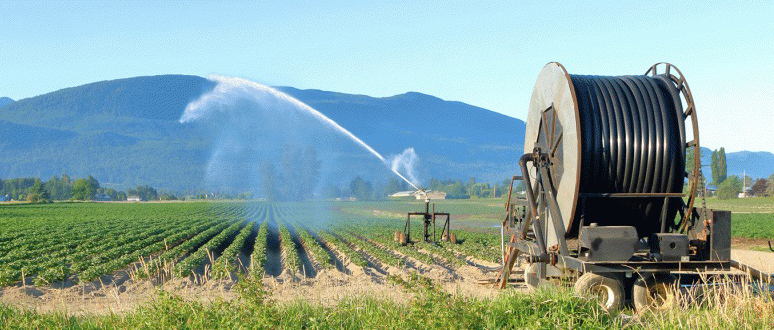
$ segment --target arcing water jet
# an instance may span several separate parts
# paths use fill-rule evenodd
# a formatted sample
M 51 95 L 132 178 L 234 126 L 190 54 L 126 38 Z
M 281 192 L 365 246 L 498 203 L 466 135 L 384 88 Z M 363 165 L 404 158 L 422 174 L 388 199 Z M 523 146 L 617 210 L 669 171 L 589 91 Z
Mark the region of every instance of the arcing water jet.
M 220 109 L 233 105 L 239 100 L 250 100 L 258 102 L 263 102 L 268 100 L 284 102 L 293 106 L 292 108 L 297 109 L 304 114 L 309 115 L 347 137 L 379 159 L 385 166 L 414 188 L 420 190 L 414 183 L 399 172 L 400 163 L 390 163 L 379 153 L 366 143 L 331 119 L 315 109 L 300 101 L 280 91 L 265 85 L 241 78 L 217 76 L 213 75 L 207 78 L 218 83 L 213 90 L 204 94 L 198 99 L 188 104 L 179 121 L 183 123 L 194 121 L 210 115 Z M 402 155 L 408 153 L 413 154 L 412 163 L 417 158 L 412 147 L 403 152 L 397 159 L 403 159 Z M 402 165 L 409 170 L 409 174 L 413 179 L 413 171 L 410 166 Z

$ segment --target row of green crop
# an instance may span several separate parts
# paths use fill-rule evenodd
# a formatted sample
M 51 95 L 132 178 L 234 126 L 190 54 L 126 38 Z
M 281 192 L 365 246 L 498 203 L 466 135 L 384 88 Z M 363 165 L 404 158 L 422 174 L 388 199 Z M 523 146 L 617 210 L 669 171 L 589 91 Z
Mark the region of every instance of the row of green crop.
M 333 235 L 328 232 L 323 231 L 319 231 L 318 234 L 323 240 L 332 245 L 337 250 L 349 258 L 353 264 L 362 267 L 366 267 L 368 264 L 367 260 L 360 254 L 347 245 L 344 241 Z
M 0 232 L 0 287 L 32 277 L 35 284 L 40 285 L 64 280 L 75 274 L 82 281 L 90 281 L 100 276 L 120 270 L 137 261 L 152 259 L 150 263 L 139 265 L 144 275 L 151 275 L 167 264 L 173 264 L 206 244 L 215 245 L 210 240 L 223 229 L 219 222 L 233 222 L 235 218 L 260 217 L 269 204 L 261 204 L 256 207 L 233 203 L 209 205 L 201 203 L 179 204 L 93 204 L 30 206 L 7 208 L 0 207 L 0 225 L 6 225 L 7 230 Z M 188 265 L 194 265 L 203 252 L 199 252 L 178 268 L 183 269 Z M 227 254 L 238 248 L 239 242 L 234 242 L 234 247 L 223 252 Z M 243 244 L 247 234 L 238 237 Z M 230 258 L 223 258 L 219 264 L 224 264 Z M 158 259 L 152 257 L 160 252 Z M 31 235 L 21 235 L 22 231 Z M 25 221 L 8 221 L 21 219 Z
M 358 237 L 351 233 L 346 231 L 338 231 L 337 234 L 347 242 L 375 258 L 381 262 L 394 267 L 403 267 L 405 263 L 403 259 L 398 257 L 384 249 L 383 249 L 368 241 Z
M 165 249 L 170 243 L 175 244 L 199 232 L 212 225 L 214 222 L 206 221 L 201 224 L 191 223 L 195 227 L 179 226 L 172 228 L 164 233 L 131 243 L 122 245 L 105 254 L 105 256 L 113 258 L 104 263 L 94 265 L 84 270 L 79 277 L 81 280 L 90 281 L 95 279 L 100 276 L 114 272 L 123 269 L 130 264 L 141 260 Z
M 305 250 L 310 254 L 323 269 L 327 269 L 333 267 L 333 261 L 330 255 L 327 250 L 322 247 L 317 241 L 305 228 L 301 227 L 296 227 L 296 230 L 303 245 Z
M 147 267 L 143 268 L 144 274 L 146 276 L 151 276 L 155 274 L 160 270 L 172 266 L 182 257 L 197 250 L 197 249 L 226 228 L 232 223 L 229 222 L 222 222 L 205 230 L 171 249 L 165 251 L 156 258 L 152 260 Z
M 278 223 L 279 232 L 281 244 L 282 261 L 284 269 L 289 273 L 294 274 L 300 269 L 301 263 L 300 259 L 296 250 L 294 243 L 292 242 L 291 235 L 289 231 L 286 226 L 282 223 Z
M 230 278 L 231 273 L 237 270 L 237 262 L 239 253 L 243 248 L 248 238 L 257 227 L 257 223 L 252 222 L 242 228 L 242 229 L 233 241 L 221 254 L 212 267 L 213 277 L 218 278 Z
M 174 269 L 174 275 L 182 277 L 192 275 L 194 270 L 198 267 L 209 257 L 212 252 L 221 248 L 233 234 L 240 230 L 244 226 L 246 225 L 246 221 L 236 221 L 217 235 L 208 240 L 205 244 L 200 247 L 193 253 L 187 256 L 182 262 L 175 264 Z
M 305 215 L 286 208 L 278 208 L 277 212 L 281 220 L 293 228 L 303 249 L 311 259 L 315 260 L 318 266 L 324 269 L 332 268 L 333 264 L 333 261 L 330 254 L 327 251 L 304 226 L 300 225 L 301 222 L 306 220 Z
M 268 225 L 268 220 L 263 220 L 258 230 L 253 248 L 253 251 L 250 257 L 250 274 L 254 276 L 263 276 L 263 275 L 267 260 L 266 251 L 267 253 Z

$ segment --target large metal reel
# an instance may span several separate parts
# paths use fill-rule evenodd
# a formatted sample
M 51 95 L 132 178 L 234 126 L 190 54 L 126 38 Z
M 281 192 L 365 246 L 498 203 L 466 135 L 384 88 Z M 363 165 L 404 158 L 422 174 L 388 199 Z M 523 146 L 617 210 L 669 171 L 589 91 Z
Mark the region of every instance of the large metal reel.
M 569 74 L 561 64 L 553 62 L 547 64 L 540 73 L 534 87 L 527 118 L 524 148 L 525 154 L 538 148 L 549 156 L 551 172 L 551 181 L 559 208 L 559 213 L 568 235 L 572 235 L 574 223 L 579 221 L 576 210 L 579 203 L 579 196 L 581 169 L 581 140 L 580 113 L 574 87 Z M 683 112 L 683 121 L 690 117 L 693 139 L 685 137 L 686 147 L 694 147 L 694 156 L 693 173 L 699 173 L 700 159 L 698 124 L 692 96 L 685 79 L 677 68 L 667 63 L 654 64 L 645 75 L 657 76 L 660 72 L 675 85 L 681 97 Z M 683 224 L 687 217 L 691 216 L 698 186 L 698 175 L 689 176 L 690 197 L 681 212 Z M 547 234 L 554 232 L 552 214 L 541 214 L 539 218 L 543 227 L 547 247 L 558 243 L 554 235 Z M 537 185 L 535 168 L 530 166 L 529 174 L 533 183 Z
M 684 227 L 693 213 L 693 208 L 697 195 L 697 191 L 701 178 L 697 173 L 700 173 L 701 153 L 699 139 L 699 131 L 695 105 L 690 89 L 683 75 L 679 69 L 670 63 L 662 62 L 653 65 L 646 71 L 645 75 L 658 76 L 659 72 L 673 82 L 678 90 L 682 100 L 684 120 L 691 119 L 691 133 L 694 137 L 690 140 L 686 135 L 686 149 L 693 146 L 694 160 L 692 175 L 685 174 L 688 180 L 689 193 L 688 199 L 683 210 L 681 212 L 681 223 Z
M 566 230 L 570 230 L 577 205 L 580 180 L 580 127 L 579 114 L 574 89 L 568 73 L 561 64 L 554 62 L 547 64 L 540 73 L 534 87 L 526 123 L 524 153 L 532 152 L 536 147 L 549 154 L 549 159 L 551 163 L 551 179 L 555 190 L 560 213 Z M 554 226 L 549 214 L 540 217 L 545 234 L 554 232 Z M 546 235 L 547 247 L 558 243 L 554 235 Z M 537 175 L 534 167 L 530 167 L 530 173 L 522 173 L 534 179 Z M 537 185 L 536 180 L 531 181 Z

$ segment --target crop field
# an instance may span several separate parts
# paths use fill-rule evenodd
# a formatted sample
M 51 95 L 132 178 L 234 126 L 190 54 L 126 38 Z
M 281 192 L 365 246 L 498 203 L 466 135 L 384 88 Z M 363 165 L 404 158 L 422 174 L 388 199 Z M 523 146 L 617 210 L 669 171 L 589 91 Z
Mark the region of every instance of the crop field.
M 495 227 L 501 200 L 488 199 L 472 201 L 444 201 L 436 205 L 437 211 L 450 211 L 458 243 L 424 243 L 402 246 L 393 240 L 395 231 L 403 228 L 406 211 L 421 211 L 425 204 L 413 201 L 284 203 L 256 202 L 121 203 L 65 203 L 0 206 L 0 320 L 0 324 L 34 328 L 45 327 L 142 328 L 157 321 L 169 328 L 218 328 L 238 319 L 268 328 L 280 324 L 292 328 L 344 328 L 474 328 L 531 327 L 546 320 L 561 328 L 573 328 L 582 323 L 589 328 L 619 328 L 627 324 L 565 288 L 526 295 L 523 290 L 498 291 L 476 283 L 477 279 L 494 278 L 500 259 L 500 238 Z M 768 214 L 734 214 L 733 236 L 753 239 L 774 239 L 774 224 Z M 716 326 L 736 326 L 740 320 L 766 326 L 774 322 L 772 312 L 756 319 L 752 314 L 712 320 Z M 656 320 L 661 328 L 672 328 L 677 324 L 696 322 L 691 311 Z M 774 302 L 756 297 L 733 302 L 742 311 L 774 307 Z M 725 305 L 702 309 L 698 315 L 719 315 L 717 308 L 732 308 Z M 412 230 L 416 242 L 421 229 L 420 219 L 414 219 Z M 436 322 L 421 315 L 434 314 L 441 318 Z M 88 316 L 79 319 L 67 317 L 72 313 Z M 21 314 L 11 306 L 28 307 Z M 521 318 L 510 318 L 520 308 Z M 171 310 L 178 318 L 168 319 Z M 206 322 L 217 318 L 219 323 Z
M 711 197 L 706 200 L 708 208 L 732 211 L 734 213 L 774 213 L 774 197 L 737 198 L 733 199 L 722 200 L 715 197 Z
M 423 203 L 410 201 L 351 203 L 282 203 L 252 202 L 115 204 L 111 203 L 59 203 L 51 205 L 20 205 L 0 207 L 0 287 L 23 284 L 69 286 L 97 281 L 121 271 L 135 278 L 198 278 L 235 279 L 241 276 L 275 277 L 287 280 L 315 278 L 319 272 L 336 271 L 352 275 L 353 268 L 385 274 L 387 269 L 411 269 L 422 273 L 432 269 L 442 269 L 457 279 L 456 269 L 465 266 L 483 271 L 472 274 L 482 276 L 500 261 L 500 237 L 494 233 L 497 220 L 483 217 L 497 215 L 500 203 L 497 199 L 476 201 L 444 201 L 435 206 L 440 210 L 451 212 L 453 228 L 459 240 L 458 244 L 445 243 L 417 243 L 412 246 L 401 246 L 393 240 L 393 232 L 403 228 L 404 212 L 423 209 Z M 774 240 L 774 216 L 769 213 L 740 213 L 733 216 L 733 237 Z M 415 240 L 421 233 L 420 220 L 415 219 L 412 229 Z
M 495 266 L 499 259 L 500 236 L 472 231 L 457 231 L 459 244 L 443 243 L 417 243 L 413 247 L 401 246 L 392 240 L 394 231 L 403 228 L 403 219 L 386 216 L 363 216 L 375 205 L 350 203 L 218 203 L 159 203 L 137 204 L 102 203 L 59 203 L 51 205 L 15 205 L 0 208 L 0 226 L 5 229 L 0 234 L 0 286 L 28 285 L 65 287 L 98 281 L 108 281 L 119 271 L 134 279 L 145 278 L 167 280 L 172 278 L 211 279 L 235 279 L 246 276 L 275 278 L 284 281 L 315 278 L 319 272 L 339 272 L 343 274 L 370 272 L 388 275 L 387 269 L 402 270 L 410 269 L 422 273 L 434 269 L 443 270 L 455 278 L 462 278 L 454 270 L 460 266 L 484 265 Z M 419 203 L 388 202 L 378 207 L 400 211 L 419 210 Z M 468 214 L 494 212 L 493 208 L 485 204 L 467 210 Z M 416 238 L 421 232 L 420 220 L 414 220 L 412 230 Z M 451 205 L 450 209 L 461 212 L 469 205 Z

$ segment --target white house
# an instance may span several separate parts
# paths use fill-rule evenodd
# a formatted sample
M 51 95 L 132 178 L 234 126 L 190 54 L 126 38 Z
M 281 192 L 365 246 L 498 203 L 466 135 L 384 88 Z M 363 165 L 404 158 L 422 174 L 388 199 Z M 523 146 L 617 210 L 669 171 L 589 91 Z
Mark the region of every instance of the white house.
M 427 191 L 424 193 L 418 192 L 417 191 L 414 195 L 417 200 L 420 200 L 425 199 L 425 195 L 426 193 L 428 199 L 435 200 L 446 199 L 446 195 L 448 195 L 444 192 L 436 191 Z
M 745 187 L 742 192 L 738 194 L 738 198 L 744 198 L 753 197 L 752 189 L 749 187 Z
M 127 201 L 132 202 L 139 202 L 143 200 L 139 197 L 141 196 L 134 195 L 130 195 L 132 196 L 127 196 Z
M 413 196 L 414 196 L 415 192 L 413 191 L 400 191 L 390 195 L 389 197 L 396 198 L 409 198 Z

